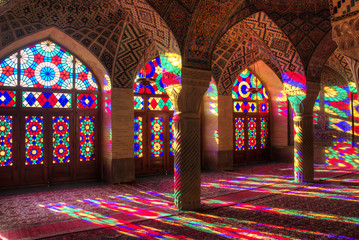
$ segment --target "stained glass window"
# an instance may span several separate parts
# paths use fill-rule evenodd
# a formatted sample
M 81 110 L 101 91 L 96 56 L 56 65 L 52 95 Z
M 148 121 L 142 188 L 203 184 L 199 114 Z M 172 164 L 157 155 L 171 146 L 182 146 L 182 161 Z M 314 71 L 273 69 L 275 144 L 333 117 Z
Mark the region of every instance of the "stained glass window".
M 164 110 L 168 111 L 172 111 L 174 110 L 174 106 L 170 99 L 168 98 L 151 97 L 149 98 L 148 99 L 148 109 L 151 110 L 155 110 L 164 111 Z
M 97 96 L 96 94 L 78 94 L 77 97 L 77 108 L 92 109 L 97 109 L 98 105 L 98 101 Z
M 143 97 L 135 96 L 134 97 L 134 109 L 137 110 L 143 110 L 144 108 L 144 99 Z
M 244 118 L 235 118 L 235 141 L 236 145 L 235 147 L 236 151 L 239 151 L 244 150 L 244 138 L 245 140 L 244 132 L 245 134 L 244 125 Z
M 266 91 L 264 87 L 257 77 L 255 77 L 247 68 L 246 70 L 242 72 L 233 85 L 232 94 L 233 99 L 238 99 L 257 100 L 268 100 L 268 97 Z M 251 88 L 256 90 L 258 90 L 253 92 L 249 91 Z
M 70 162 L 70 134 L 69 132 L 70 128 L 69 121 L 69 117 L 59 116 L 55 116 L 57 117 L 52 117 L 53 139 L 53 163 L 66 163 Z
M 43 117 L 41 116 L 26 116 L 25 119 L 25 165 L 36 165 L 43 164 Z
M 23 92 L 22 99 L 22 101 L 23 107 L 50 108 L 71 108 L 71 94 L 63 93 L 59 93 L 37 92 Z
M 267 146 L 268 142 L 268 118 L 261 118 L 260 122 L 261 124 L 261 148 L 265 148 Z
M 0 90 L 0 107 L 15 107 L 16 105 L 16 92 L 14 91 L 4 91 Z
M 151 143 L 150 141 L 151 155 L 153 157 L 159 157 L 163 156 L 164 151 L 163 150 L 163 118 L 161 117 L 152 117 L 151 120 Z
M 263 102 L 265 103 L 260 103 L 259 106 L 259 112 L 262 113 L 268 113 L 269 111 L 269 103 L 267 102 Z
M 175 145 L 174 129 L 174 122 L 173 117 L 170 117 L 169 120 L 169 134 L 170 150 L 170 155 L 173 156 L 174 156 L 175 152 L 175 148 L 174 143 Z
M 135 81 L 134 89 L 134 93 L 155 94 L 167 94 L 164 88 L 164 85 L 162 81 L 162 70 L 160 58 L 159 57 L 155 59 L 146 64 L 146 73 L 145 69 L 141 69 Z M 142 85 L 143 84 L 136 83 L 137 78 L 141 78 L 145 77 L 145 73 L 147 78 L 152 78 L 156 79 L 156 82 L 146 86 Z
M 50 41 L 44 41 L 42 42 L 31 46 L 20 51 L 21 86 L 24 87 L 46 88 L 59 89 L 73 89 L 73 56 L 62 48 Z
M 0 116 L 0 167 L 7 166 L 12 166 L 13 164 L 12 150 L 13 134 L 13 120 L 12 116 Z
M 252 150 L 252 149 L 256 149 L 256 118 L 248 118 L 248 148 Z
M 143 157 L 143 140 L 142 136 L 143 132 L 143 121 L 142 117 L 134 117 L 134 154 L 136 158 L 140 158 Z
M 90 161 L 95 160 L 95 117 L 93 116 L 80 116 L 80 122 L 79 126 L 80 132 L 80 161 Z
M 257 103 L 253 102 L 234 102 L 234 112 L 243 113 L 253 113 L 257 112 Z
M 4 60 L 0 63 L 0 86 L 17 86 L 17 82 L 18 64 L 18 59 L 17 57 L 18 53 L 14 53 L 16 54 L 13 54 L 9 57 Z
M 81 63 L 78 59 L 76 59 L 75 70 L 75 86 L 76 90 L 83 90 L 96 91 L 98 90 L 98 86 L 95 79 L 93 75 L 86 66 Z

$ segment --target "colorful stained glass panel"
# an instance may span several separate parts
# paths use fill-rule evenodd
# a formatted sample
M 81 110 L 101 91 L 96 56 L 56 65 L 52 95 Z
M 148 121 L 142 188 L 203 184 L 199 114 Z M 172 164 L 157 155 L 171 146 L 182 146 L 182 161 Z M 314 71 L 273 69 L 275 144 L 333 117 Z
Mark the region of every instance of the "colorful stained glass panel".
M 242 99 L 253 100 L 267 100 L 268 98 L 267 93 L 264 87 L 258 78 L 253 75 L 248 69 L 245 69 L 236 80 L 233 86 L 232 91 L 232 95 L 233 99 L 237 99 L 242 100 Z M 252 89 L 256 91 L 252 91 L 249 89 Z
M 14 53 L 16 54 L 13 54 L 9 57 L 3 60 L 0 64 L 0 86 L 17 86 L 18 61 L 18 53 Z
M 69 121 L 69 117 L 59 116 L 55 116 L 57 117 L 52 117 L 53 139 L 53 163 L 69 163 L 70 161 L 70 136 L 69 129 L 70 131 Z
M 80 131 L 80 161 L 90 161 L 95 160 L 95 117 L 93 116 L 80 116 L 79 122 L 80 121 L 79 127 Z
M 261 127 L 261 146 L 262 150 L 264 147 L 265 149 L 268 144 L 268 118 L 262 118 L 260 119 Z
M 144 68 L 139 71 L 138 76 L 135 80 L 136 82 L 138 78 L 142 78 L 146 76 L 147 78 L 151 78 L 156 79 L 156 82 L 150 84 L 146 86 L 143 85 L 135 82 L 134 91 L 136 93 L 157 94 L 167 94 L 164 88 L 164 85 L 162 81 L 162 68 L 160 59 L 159 57 L 155 59 L 146 64 L 145 69 L 146 67 L 146 72 Z
M 151 140 L 150 145 L 151 153 L 151 157 L 159 157 L 163 156 L 164 152 L 163 139 L 163 118 L 161 117 L 152 117 L 151 120 Z
M 257 148 L 256 144 L 257 146 L 256 141 L 256 119 L 254 118 L 248 118 L 248 148 L 252 150 Z
M 170 156 L 174 156 L 175 152 L 175 145 L 174 128 L 174 122 L 173 117 L 170 117 L 169 120 L 169 133 L 170 149 Z
M 63 93 L 58 93 L 36 92 L 23 92 L 22 101 L 22 106 L 25 107 L 47 108 L 71 108 L 71 94 Z
M 96 91 L 98 90 L 98 86 L 95 79 L 93 75 L 86 66 L 82 64 L 80 60 L 76 59 L 75 70 L 75 86 L 76 90 L 81 90 Z
M 98 99 L 96 94 L 78 94 L 77 97 L 77 108 L 88 109 L 97 109 L 98 105 Z
M 46 88 L 59 89 L 73 89 L 73 56 L 62 48 L 50 41 L 43 41 L 43 42 L 33 45 L 20 51 L 20 63 L 21 79 L 20 83 L 22 87 Z
M 167 98 L 152 97 L 148 98 L 148 110 L 153 110 L 166 111 L 172 111 L 174 110 L 174 106 L 170 99 L 168 98 Z
M 244 143 L 245 135 L 244 137 L 245 132 L 244 127 L 244 118 L 235 118 L 235 143 L 236 151 L 239 151 L 244 150 Z
M 142 136 L 143 132 L 143 121 L 142 117 L 134 117 L 134 152 L 135 158 L 139 158 L 143 157 L 143 140 Z
M 4 91 L 0 90 L 0 107 L 15 107 L 16 105 L 16 92 L 14 91 Z
M 268 113 L 269 111 L 269 103 L 267 102 L 263 102 L 265 103 L 260 103 L 259 106 L 260 106 L 259 111 L 261 113 Z
M 12 116 L 0 116 L 0 167 L 7 166 L 12 166 L 13 164 L 13 157 L 12 153 L 13 149 L 13 143 L 12 145 L 13 139 L 13 120 Z
M 257 103 L 253 102 L 234 102 L 234 112 L 237 113 L 253 113 L 257 112 Z
M 41 116 L 26 116 L 25 119 L 25 165 L 36 165 L 43 164 L 43 117 Z
M 135 96 L 134 97 L 134 109 L 137 110 L 143 110 L 144 108 L 144 99 L 143 97 Z

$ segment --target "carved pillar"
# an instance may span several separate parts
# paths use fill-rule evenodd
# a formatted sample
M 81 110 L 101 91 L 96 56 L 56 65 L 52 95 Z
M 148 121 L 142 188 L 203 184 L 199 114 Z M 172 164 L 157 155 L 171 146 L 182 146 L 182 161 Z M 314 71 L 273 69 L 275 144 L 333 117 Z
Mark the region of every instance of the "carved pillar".
M 295 182 L 301 183 L 306 182 L 310 182 L 314 180 L 314 161 L 313 157 L 314 153 L 313 148 L 313 117 L 312 113 L 308 113 L 304 114 L 299 114 L 294 117 L 294 127 L 295 131 L 294 148 L 294 173 L 295 179 L 294 177 Z
M 175 106 L 174 122 L 176 143 L 175 150 L 174 170 L 175 174 L 175 201 L 176 207 L 180 210 L 195 210 L 200 208 L 201 184 L 201 179 L 200 172 L 201 168 L 200 163 L 200 127 L 199 110 L 203 95 L 208 88 L 211 77 L 211 71 L 200 70 L 182 67 L 182 77 L 181 86 L 170 86 L 166 88 L 169 95 Z
M 299 102 L 298 101 L 296 106 L 292 101 L 293 108 L 296 112 L 296 116 L 294 118 L 294 129 L 295 133 L 294 140 L 294 179 L 296 183 L 310 182 L 314 180 L 314 157 L 313 134 L 313 110 L 314 104 L 320 90 L 320 82 L 313 82 L 307 81 L 307 90 L 306 95 L 303 101 Z

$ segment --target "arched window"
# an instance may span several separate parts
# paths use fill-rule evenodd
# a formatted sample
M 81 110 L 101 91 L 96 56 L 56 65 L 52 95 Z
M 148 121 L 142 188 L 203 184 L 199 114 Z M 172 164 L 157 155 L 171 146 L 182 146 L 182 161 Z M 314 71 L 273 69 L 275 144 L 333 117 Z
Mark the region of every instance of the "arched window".
M 265 160 L 265 158 L 269 150 L 269 144 L 270 104 L 266 90 L 258 78 L 248 70 L 243 71 L 235 82 L 233 86 L 232 94 L 234 110 L 234 165 L 244 164 L 257 162 Z
M 134 86 L 134 108 L 135 112 L 134 123 L 134 154 L 135 158 L 136 174 L 165 173 L 173 171 L 173 163 L 174 151 L 173 146 L 174 142 L 173 119 L 173 115 L 174 107 L 165 90 L 162 80 L 162 70 L 160 58 L 157 58 L 146 64 L 146 71 L 141 69 L 135 81 Z M 147 78 L 154 78 L 156 82 L 148 83 L 140 83 L 136 80 L 143 77 L 145 72 Z
M 0 172 L 7 176 L 8 181 L 5 185 L 12 185 L 33 184 L 94 178 L 98 177 L 96 142 L 98 134 L 96 127 L 98 123 L 98 108 L 100 107 L 98 86 L 92 73 L 80 60 L 64 49 L 51 41 L 44 41 L 25 48 L 12 54 L 0 62 L 0 135 Z

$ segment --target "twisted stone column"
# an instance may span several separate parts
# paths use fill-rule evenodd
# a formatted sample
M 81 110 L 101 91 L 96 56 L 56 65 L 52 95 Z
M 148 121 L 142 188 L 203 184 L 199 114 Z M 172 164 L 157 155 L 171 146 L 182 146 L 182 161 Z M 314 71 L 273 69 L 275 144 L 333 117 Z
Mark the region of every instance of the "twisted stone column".
M 174 122 L 176 143 L 175 146 L 174 172 L 175 200 L 176 207 L 180 210 L 195 210 L 200 208 L 201 184 L 201 177 L 200 172 L 201 168 L 200 141 L 200 124 L 199 111 L 203 95 L 208 88 L 211 77 L 211 71 L 187 68 L 182 68 L 182 75 L 181 86 L 168 86 L 166 90 L 175 106 Z
M 309 113 L 304 114 L 300 114 L 294 117 L 294 129 L 295 133 L 294 142 L 294 179 L 296 183 L 310 182 L 314 180 L 314 161 L 313 157 L 314 153 L 313 148 L 313 115 Z

